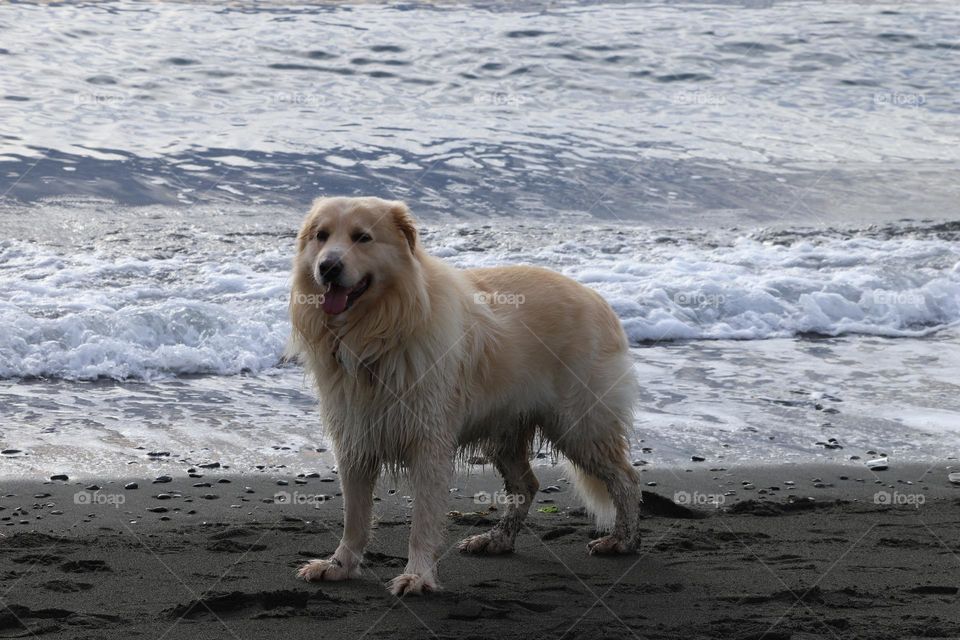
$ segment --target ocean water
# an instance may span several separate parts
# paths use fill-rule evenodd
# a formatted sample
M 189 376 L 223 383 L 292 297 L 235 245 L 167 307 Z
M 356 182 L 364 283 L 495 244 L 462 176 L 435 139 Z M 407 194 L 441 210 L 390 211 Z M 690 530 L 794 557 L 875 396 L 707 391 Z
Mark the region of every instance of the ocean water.
M 113 3 L 89 5 L 19 4 L 0 6 L 0 450 L 0 476 L 136 474 L 162 470 L 177 460 L 222 462 L 242 471 L 261 463 L 306 470 L 333 465 L 302 370 L 279 361 L 289 330 L 285 312 L 294 233 L 312 198 L 323 193 L 404 198 L 419 219 L 426 248 L 461 268 L 526 262 L 556 269 L 602 292 L 624 322 L 642 387 L 633 445 L 638 464 L 677 465 L 703 455 L 714 466 L 890 456 L 892 461 L 944 460 L 960 449 L 960 102 L 960 15 L 950 3 L 745 2 L 677 3 L 272 4 Z

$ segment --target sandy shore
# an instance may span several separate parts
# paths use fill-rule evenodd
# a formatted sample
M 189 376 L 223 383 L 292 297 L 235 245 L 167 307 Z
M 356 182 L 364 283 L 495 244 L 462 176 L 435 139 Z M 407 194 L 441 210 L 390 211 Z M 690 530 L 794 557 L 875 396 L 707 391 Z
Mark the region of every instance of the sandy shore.
M 451 547 L 457 540 L 487 527 L 496 515 L 474 495 L 498 490 L 498 481 L 483 470 L 459 477 L 450 495 L 450 549 L 440 564 L 445 591 L 425 598 L 396 599 L 382 586 L 404 566 L 410 508 L 407 487 L 384 480 L 378 490 L 378 523 L 362 580 L 317 586 L 294 580 L 294 570 L 303 560 L 332 553 L 339 537 L 341 500 L 336 476 L 306 478 L 292 473 L 231 474 L 219 469 L 197 469 L 191 479 L 178 469 L 168 483 L 144 479 L 4 483 L 0 492 L 0 637 L 89 638 L 344 638 L 378 637 L 431 638 L 859 638 L 960 637 L 960 489 L 946 480 L 959 463 L 948 461 L 933 467 L 895 467 L 875 474 L 860 466 L 790 466 L 720 470 L 696 466 L 643 472 L 647 491 L 696 506 L 696 514 L 651 500 L 640 555 L 612 559 L 587 557 L 584 548 L 593 530 L 558 468 L 538 469 L 542 486 L 559 489 L 541 494 L 513 555 L 487 558 L 463 557 Z

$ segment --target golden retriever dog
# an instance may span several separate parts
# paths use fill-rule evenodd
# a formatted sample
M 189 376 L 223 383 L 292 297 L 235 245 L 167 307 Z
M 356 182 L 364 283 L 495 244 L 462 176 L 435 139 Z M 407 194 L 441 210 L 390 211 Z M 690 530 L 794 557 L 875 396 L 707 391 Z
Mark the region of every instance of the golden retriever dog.
M 445 515 L 459 451 L 483 451 L 503 477 L 509 504 L 493 530 L 461 540 L 457 548 L 466 554 L 510 553 L 539 486 L 529 462 L 535 437 L 546 440 L 569 461 L 576 485 L 606 535 L 589 543 L 589 554 L 629 554 L 637 549 L 640 491 L 637 473 L 628 460 L 628 436 L 637 392 L 627 341 L 618 318 L 599 293 L 547 269 L 521 266 L 459 270 L 427 254 L 419 240 L 415 223 L 405 203 L 378 197 L 317 199 L 298 233 L 290 311 L 293 329 L 290 347 L 313 377 L 319 396 L 323 424 L 334 446 L 344 501 L 344 532 L 331 558 L 310 560 L 297 574 L 308 581 L 337 581 L 357 577 L 370 533 L 375 482 L 383 469 L 408 474 L 414 497 L 407 568 L 388 585 L 394 595 L 417 594 L 439 589 L 436 566 L 444 550 Z

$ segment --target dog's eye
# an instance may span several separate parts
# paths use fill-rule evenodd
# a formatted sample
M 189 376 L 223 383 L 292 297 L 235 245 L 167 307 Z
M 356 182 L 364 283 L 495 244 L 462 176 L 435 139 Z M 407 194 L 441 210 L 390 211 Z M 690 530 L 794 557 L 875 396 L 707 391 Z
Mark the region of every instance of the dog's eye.
M 316 235 L 316 239 L 321 242 L 322 242 L 326 241 L 329 237 L 329 233 L 328 232 L 323 230 L 319 230 Z
M 356 243 L 364 243 L 371 242 L 373 239 L 369 234 L 361 232 L 353 233 L 352 240 Z

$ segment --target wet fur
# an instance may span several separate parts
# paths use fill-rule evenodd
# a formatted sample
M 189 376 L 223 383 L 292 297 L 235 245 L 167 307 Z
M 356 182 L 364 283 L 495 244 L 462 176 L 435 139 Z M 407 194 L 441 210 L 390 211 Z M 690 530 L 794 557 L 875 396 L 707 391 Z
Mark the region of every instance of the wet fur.
M 472 553 L 510 552 L 539 486 L 529 463 L 532 442 L 539 435 L 567 458 L 589 507 L 613 533 L 589 544 L 591 553 L 630 553 L 638 547 L 639 478 L 629 462 L 627 436 L 637 392 L 625 336 L 617 317 L 599 294 L 555 272 L 529 267 L 458 270 L 427 254 L 418 240 L 414 221 L 404 203 L 373 198 L 330 198 L 316 201 L 298 236 L 290 311 L 293 328 L 290 349 L 312 374 L 319 395 L 323 424 L 334 446 L 345 498 L 345 534 L 333 558 L 308 562 L 299 573 L 307 580 L 338 580 L 356 576 L 369 535 L 374 480 L 383 469 L 407 473 L 415 494 L 408 566 L 390 585 L 394 594 L 417 593 L 438 589 L 436 564 L 443 551 L 447 499 L 458 451 L 482 452 L 505 478 L 505 491 L 515 498 L 492 531 L 461 541 L 459 550 Z M 320 225 L 332 232 L 329 242 L 347 243 L 345 234 L 356 225 L 372 231 L 374 242 L 350 247 L 343 261 L 354 279 L 371 274 L 372 286 L 344 313 L 330 317 L 309 300 L 324 293 L 315 272 L 326 248 L 314 238 Z M 490 297 L 495 293 L 514 295 L 513 305 Z

